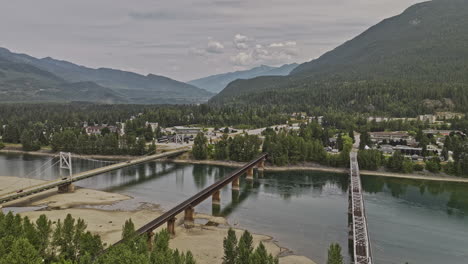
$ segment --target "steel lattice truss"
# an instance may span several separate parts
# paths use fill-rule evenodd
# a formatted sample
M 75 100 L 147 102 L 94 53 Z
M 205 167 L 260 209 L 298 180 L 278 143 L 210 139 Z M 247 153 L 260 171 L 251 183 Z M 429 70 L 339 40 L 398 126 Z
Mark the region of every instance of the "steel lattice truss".
M 371 264 L 372 262 L 370 245 L 367 227 L 367 222 L 363 200 L 362 189 L 356 152 L 352 152 L 350 160 L 350 206 L 352 218 L 352 235 L 353 239 L 354 261 L 355 264 Z

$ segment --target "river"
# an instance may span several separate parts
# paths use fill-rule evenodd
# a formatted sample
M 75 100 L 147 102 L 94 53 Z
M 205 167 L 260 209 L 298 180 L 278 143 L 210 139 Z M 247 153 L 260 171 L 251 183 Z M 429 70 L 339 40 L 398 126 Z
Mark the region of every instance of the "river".
M 349 258 L 347 240 L 347 175 L 321 172 L 298 171 L 268 172 L 261 174 L 256 172 L 253 184 L 241 180 L 241 190 L 238 194 L 227 187 L 221 191 L 221 207 L 213 207 L 208 199 L 197 207 L 195 211 L 225 216 L 232 225 L 257 233 L 269 235 L 296 254 L 308 256 L 318 263 L 325 263 L 328 245 L 336 242 L 342 246 L 345 257 Z M 425 264 L 438 264 L 442 263 L 459 264 L 468 264 L 468 184 L 456 183 L 432 182 L 370 176 L 362 177 L 369 230 L 375 263 L 390 264 L 396 263 Z M 209 165 L 194 165 L 151 162 L 146 164 L 123 169 L 91 178 L 77 183 L 78 186 L 120 193 L 134 197 L 131 203 L 149 202 L 160 204 L 163 209 L 169 209 L 234 169 Z M 0 175 L 11 176 L 24 176 L 41 167 L 50 158 L 37 156 L 1 154 L 0 159 Z M 73 164 L 75 172 L 86 170 L 105 165 L 101 162 L 78 160 L 74 159 Z M 41 174 L 33 173 L 30 178 L 50 180 L 59 177 L 59 171 L 57 165 Z M 127 202 L 123 202 L 121 206 L 126 207 L 132 206 Z

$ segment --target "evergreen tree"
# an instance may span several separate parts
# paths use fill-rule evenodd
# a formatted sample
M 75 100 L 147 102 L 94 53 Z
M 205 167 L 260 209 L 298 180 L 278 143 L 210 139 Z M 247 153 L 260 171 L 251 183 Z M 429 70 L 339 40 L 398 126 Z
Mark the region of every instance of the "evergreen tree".
M 207 138 L 205 137 L 203 133 L 199 132 L 201 133 L 198 133 L 194 140 L 194 144 L 192 149 L 192 153 L 195 159 L 199 160 L 203 160 L 208 158 Z
M 327 264 L 343 264 L 343 257 L 341 253 L 341 248 L 339 244 L 331 244 L 328 250 L 328 253 Z
M 245 231 L 241 237 L 239 241 L 238 248 L 238 260 L 237 264 L 248 264 L 250 260 L 251 256 L 253 252 L 253 238 L 251 234 L 247 231 Z
M 11 252 L 5 257 L 0 260 L 0 264 L 41 264 L 42 260 L 40 256 L 36 250 L 26 238 L 20 238 L 15 240 L 11 248 Z
M 237 250 L 237 238 L 235 232 L 231 227 L 228 231 L 228 236 L 223 240 L 224 254 L 223 260 L 223 264 L 236 264 L 238 248 Z

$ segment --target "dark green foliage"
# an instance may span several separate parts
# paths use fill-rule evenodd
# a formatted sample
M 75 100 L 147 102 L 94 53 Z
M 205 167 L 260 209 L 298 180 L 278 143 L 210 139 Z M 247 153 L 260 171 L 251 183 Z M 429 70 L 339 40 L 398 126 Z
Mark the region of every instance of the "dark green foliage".
M 371 147 L 372 145 L 372 141 L 371 141 L 369 133 L 366 131 L 365 131 L 360 134 L 359 150 L 364 150 L 366 146 Z
M 441 168 L 440 160 L 437 158 L 433 158 L 428 160 L 425 162 L 425 167 L 429 172 L 436 173 L 440 172 Z
M 21 135 L 20 142 L 21 140 L 23 150 L 28 151 L 35 151 L 40 149 L 40 143 L 37 138 L 38 137 L 34 135 L 33 131 L 29 130 L 24 130 L 22 134 Z
M 298 66 L 288 77 L 261 77 L 250 80 L 238 80 L 231 83 L 220 93 L 209 101 L 214 104 L 227 105 L 261 104 L 270 105 L 291 105 L 300 106 L 313 105 L 322 109 L 329 109 L 367 113 L 386 113 L 393 116 L 413 116 L 443 109 L 465 112 L 468 110 L 468 62 L 468 51 L 465 46 L 468 41 L 468 5 L 466 0 L 435 0 L 417 4 L 409 8 L 402 14 L 385 20 L 317 59 Z
M 207 139 L 204 135 L 202 132 L 198 133 L 194 140 L 194 144 L 192 150 L 192 154 L 195 159 L 199 160 L 203 160 L 208 158 L 208 152 Z
M 0 257 L 0 264 L 24 264 L 26 263 L 31 264 L 41 264 L 42 262 L 41 256 L 39 255 L 37 251 L 26 238 L 19 238 L 14 241 L 11 247 L 9 254 Z
M 405 160 L 405 158 L 401 152 L 399 151 L 395 151 L 393 155 L 388 159 L 387 163 L 387 167 L 390 171 L 395 172 L 402 172 L 403 170 L 403 164 Z
M 223 260 L 223 264 L 236 264 L 238 248 L 237 247 L 237 238 L 234 230 L 230 228 L 228 231 L 228 236 L 223 240 L 224 254 Z
M 376 170 L 380 168 L 381 166 L 385 164 L 385 160 L 381 151 L 377 150 L 359 150 L 358 155 L 358 160 L 359 166 L 361 169 L 368 170 Z
M 0 139 L 0 150 L 4 148 L 5 146 L 5 145 Z
M 262 242 L 255 250 L 253 244 L 253 238 L 251 234 L 247 231 L 245 231 L 239 240 L 238 245 L 236 235 L 234 230 L 230 228 L 228 232 L 228 236 L 224 240 L 224 251 L 223 264 L 279 264 L 278 258 L 274 258 L 272 255 L 267 252 L 265 247 Z
M 341 248 L 339 244 L 331 244 L 328 250 L 328 253 L 327 264 L 342 264 L 344 263 L 342 254 L 341 253 Z
M 240 108 L 226 107 L 221 108 L 204 105 L 197 106 L 191 105 L 184 106 L 114 105 L 99 105 L 79 103 L 71 104 L 0 104 L 0 133 L 5 143 L 20 143 L 23 135 L 23 146 L 28 150 L 36 149 L 41 146 L 51 145 L 53 151 L 68 151 L 80 154 L 129 155 L 139 155 L 154 152 L 152 146 L 148 149 L 144 146 L 144 142 L 137 140 L 137 138 L 149 141 L 153 136 L 162 137 L 160 126 L 153 134 L 146 122 L 157 122 L 163 127 L 179 125 L 200 124 L 207 126 L 217 126 L 240 125 L 254 128 L 286 122 L 287 116 L 280 107 L 244 107 Z M 103 135 L 86 135 L 83 128 L 83 123 L 94 124 L 106 124 L 114 126 L 125 120 L 125 136 L 110 133 L 105 128 Z M 126 122 L 131 116 L 138 116 L 134 119 Z
M 225 134 L 214 146 L 213 158 L 219 160 L 227 160 L 238 161 L 242 162 L 249 161 L 256 157 L 260 151 L 260 147 L 262 143 L 259 137 L 255 135 L 249 135 L 245 134 L 241 135 L 237 135 L 233 137 L 229 137 Z
M 418 163 L 415 163 L 413 166 L 413 170 L 416 171 L 422 171 L 424 170 L 424 166 Z
M 101 264 L 131 264 L 135 263 L 148 264 L 195 264 L 195 261 L 191 252 L 181 253 L 177 250 L 173 250 L 169 248 L 169 243 L 170 235 L 165 229 L 154 236 L 152 250 L 149 252 L 147 243 L 146 236 L 135 236 L 134 226 L 131 220 L 127 220 L 124 226 L 122 237 L 124 238 L 124 242 L 112 247 L 108 250 L 96 260 L 96 263 Z
M 32 223 L 27 217 L 22 218 L 17 214 L 15 217 L 11 212 L 6 215 L 0 212 L 0 264 L 21 263 L 52 263 L 60 260 L 60 263 L 87 264 L 103 249 L 103 245 L 99 236 L 86 232 L 86 225 L 82 219 L 75 220 L 69 213 L 63 222 L 59 221 L 55 226 L 52 232 L 52 222 L 43 214 L 37 219 L 36 223 Z

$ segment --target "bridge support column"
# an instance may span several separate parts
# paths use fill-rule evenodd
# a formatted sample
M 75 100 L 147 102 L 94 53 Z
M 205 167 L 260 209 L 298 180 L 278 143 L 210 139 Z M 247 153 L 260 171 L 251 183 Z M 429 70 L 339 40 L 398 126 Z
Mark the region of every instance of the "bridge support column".
M 253 181 L 253 169 L 252 167 L 248 169 L 247 172 L 247 178 L 245 179 L 252 181 Z
M 72 183 L 68 183 L 66 184 L 65 184 L 58 186 L 58 193 L 70 193 L 74 192 L 75 188 L 75 187 Z
M 153 242 L 154 232 L 151 231 L 146 233 L 147 237 L 147 243 L 148 249 L 151 253 L 153 246 Z
M 265 161 L 263 158 L 257 165 L 258 169 L 262 171 L 265 169 Z
M 232 182 L 232 190 L 238 191 L 240 190 L 239 183 L 240 181 L 238 176 L 237 178 L 235 178 Z
M 169 219 L 167 223 L 167 230 L 171 235 L 175 235 L 175 223 L 176 219 L 175 217 L 170 219 Z
M 186 209 L 185 208 L 184 225 L 186 228 L 190 228 L 194 226 L 194 208 L 191 206 Z
M 220 190 L 219 190 L 215 192 L 212 196 L 212 204 L 220 205 Z

